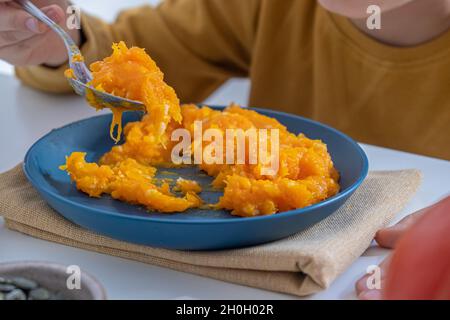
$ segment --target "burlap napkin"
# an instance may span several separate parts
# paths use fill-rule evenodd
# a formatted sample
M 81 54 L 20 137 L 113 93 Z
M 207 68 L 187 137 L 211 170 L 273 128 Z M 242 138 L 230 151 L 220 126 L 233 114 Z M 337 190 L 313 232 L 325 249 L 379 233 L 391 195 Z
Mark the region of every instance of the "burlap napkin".
M 4 216 L 6 227 L 39 238 L 89 250 L 130 259 L 244 285 L 302 296 L 317 292 L 325 288 L 357 258 L 361 255 L 370 244 L 375 233 L 380 227 L 385 226 L 413 195 L 420 183 L 421 173 L 415 170 L 384 172 L 372 172 L 363 184 L 342 208 L 326 219 L 307 230 L 280 241 L 244 249 L 208 252 L 188 252 L 167 250 L 132 244 L 101 236 L 83 229 L 63 218 L 48 206 L 27 181 L 20 165 L 10 171 L 0 175 L 0 214 Z

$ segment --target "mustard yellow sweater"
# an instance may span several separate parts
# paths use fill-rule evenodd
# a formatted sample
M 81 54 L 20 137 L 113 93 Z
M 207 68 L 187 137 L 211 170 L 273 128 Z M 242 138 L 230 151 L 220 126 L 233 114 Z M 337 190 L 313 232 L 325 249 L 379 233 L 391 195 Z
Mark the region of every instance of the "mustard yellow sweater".
M 86 14 L 82 15 L 82 27 L 87 39 L 82 49 L 88 63 L 111 54 L 111 43 L 123 40 L 129 45 L 144 47 L 164 71 L 168 83 L 174 87 L 183 102 L 200 102 L 230 77 L 250 77 L 252 84 L 249 105 L 279 110 L 304 116 L 326 123 L 348 134 L 358 141 L 450 160 L 450 32 L 425 44 L 411 48 L 397 48 L 382 44 L 364 35 L 345 18 L 327 12 L 313 0 L 168 0 L 156 8 L 145 6 L 123 12 L 112 25 Z M 70 88 L 63 78 L 64 66 L 56 70 L 39 66 L 17 69 L 17 75 L 24 83 L 39 89 L 52 92 L 71 92 Z

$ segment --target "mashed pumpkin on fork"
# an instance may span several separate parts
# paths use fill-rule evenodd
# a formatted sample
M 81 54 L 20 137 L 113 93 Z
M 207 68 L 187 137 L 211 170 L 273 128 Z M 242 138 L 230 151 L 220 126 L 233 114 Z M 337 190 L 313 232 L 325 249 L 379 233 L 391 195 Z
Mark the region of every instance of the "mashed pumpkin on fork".
M 191 105 L 180 105 L 174 90 L 164 83 L 164 76 L 151 58 L 140 48 L 129 48 L 122 42 L 113 46 L 113 54 L 102 61 L 92 64 L 93 78 L 91 85 L 98 89 L 120 96 L 141 101 L 146 105 L 147 113 L 141 121 L 129 123 L 124 128 L 125 143 L 117 145 L 101 157 L 98 163 L 88 163 L 85 159 L 86 153 L 75 152 L 66 158 L 66 164 L 60 168 L 67 171 L 79 190 L 94 198 L 108 193 L 115 199 L 146 207 L 150 210 L 168 213 L 182 212 L 192 208 L 225 209 L 238 216 L 247 217 L 272 214 L 305 207 L 327 199 L 339 192 L 339 175 L 323 142 L 291 133 L 277 120 L 233 104 L 222 111 Z M 194 123 L 199 123 L 206 129 L 213 128 L 224 137 L 227 129 L 276 129 L 279 133 L 279 167 L 276 173 L 271 175 L 263 173 L 260 162 L 254 163 L 247 162 L 249 150 L 245 150 L 247 157 L 244 163 L 219 164 L 202 162 L 198 167 L 214 179 L 212 186 L 223 193 L 218 203 L 205 205 L 200 196 L 202 188 L 196 181 L 179 178 L 173 188 L 166 182 L 159 185 L 154 177 L 159 167 L 176 167 L 172 160 L 172 150 L 178 142 L 171 139 L 173 131 L 184 128 L 194 136 Z M 113 119 L 120 121 L 120 112 L 116 111 Z M 212 142 L 203 142 L 202 147 L 209 146 Z
M 92 72 L 93 80 L 87 84 L 98 90 L 129 99 L 143 102 L 146 108 L 146 112 L 152 115 L 154 122 L 154 136 L 159 137 L 165 130 L 170 120 L 177 122 L 181 122 L 180 104 L 174 89 L 167 85 L 164 81 L 164 75 L 145 50 L 137 47 L 128 48 L 124 42 L 112 45 L 113 52 L 111 56 L 91 64 L 90 68 Z M 117 143 L 120 139 L 121 133 L 121 115 L 124 110 L 112 108 L 114 118 L 111 128 L 111 136 Z M 117 136 L 113 137 L 113 130 L 117 126 Z

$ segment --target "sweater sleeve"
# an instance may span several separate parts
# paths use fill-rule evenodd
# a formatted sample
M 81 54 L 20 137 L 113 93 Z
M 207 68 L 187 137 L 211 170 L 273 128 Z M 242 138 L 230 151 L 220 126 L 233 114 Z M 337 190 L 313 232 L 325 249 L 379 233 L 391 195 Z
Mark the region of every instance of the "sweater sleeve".
M 158 7 L 144 6 L 127 10 L 121 13 L 113 24 L 108 24 L 101 20 L 86 13 L 82 13 L 81 24 L 86 40 L 82 48 L 82 52 L 88 64 L 110 55 L 112 43 L 122 40 L 129 46 L 137 46 L 145 48 L 165 74 L 167 82 L 174 87 L 182 102 L 199 102 L 203 100 L 230 77 L 243 77 L 248 76 L 251 61 L 252 49 L 256 33 L 260 0 L 165 0 Z M 68 66 L 64 65 L 56 69 L 43 66 L 20 67 L 16 68 L 16 74 L 23 83 L 40 90 L 57 93 L 67 93 L 72 91 L 62 73 Z

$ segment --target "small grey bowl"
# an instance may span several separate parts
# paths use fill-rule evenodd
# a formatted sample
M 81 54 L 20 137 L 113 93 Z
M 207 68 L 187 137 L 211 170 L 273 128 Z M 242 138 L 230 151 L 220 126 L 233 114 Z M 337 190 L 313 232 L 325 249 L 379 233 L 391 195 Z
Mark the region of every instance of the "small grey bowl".
M 71 290 L 67 288 L 66 280 L 71 275 L 67 273 L 67 266 L 51 262 L 31 261 L 20 262 L 0 263 L 0 277 L 8 278 L 17 277 L 24 277 L 36 281 L 41 286 L 53 292 L 57 292 L 67 300 L 106 300 L 106 294 L 103 287 L 95 278 L 83 271 L 81 271 L 81 288 Z

